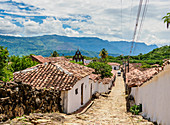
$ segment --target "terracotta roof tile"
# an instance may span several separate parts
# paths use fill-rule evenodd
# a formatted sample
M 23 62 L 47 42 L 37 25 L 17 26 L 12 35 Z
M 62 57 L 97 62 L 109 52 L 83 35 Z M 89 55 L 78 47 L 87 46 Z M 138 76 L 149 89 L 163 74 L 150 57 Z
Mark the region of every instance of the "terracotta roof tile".
M 121 64 L 117 63 L 110 62 L 107 64 L 113 66 L 111 65 L 121 66 L 119 65 Z
M 130 72 L 126 74 L 126 81 L 127 85 L 131 87 L 136 86 L 140 86 L 146 82 L 147 81 L 151 79 L 154 75 L 158 74 L 158 72 L 159 72 L 157 68 L 149 68 L 151 69 L 147 69 L 143 71 L 141 71 L 138 69 L 136 69 L 130 70 Z
M 63 56 L 59 57 L 45 57 L 45 59 L 49 60 L 51 62 L 56 62 L 65 61 L 69 61 L 69 59 L 68 59 Z
M 57 88 L 60 90 L 68 90 L 72 88 L 77 81 L 87 76 L 88 75 L 93 74 L 91 73 L 95 71 L 94 70 L 90 68 L 77 64 L 71 63 L 67 61 L 59 61 L 61 62 L 54 63 L 50 63 L 38 65 L 27 69 L 19 72 L 14 73 L 14 80 L 19 79 L 23 80 L 21 81 L 23 82 L 31 85 L 39 89 L 40 88 L 47 88 L 54 87 L 56 90 Z
M 97 82 L 100 83 L 102 82 L 104 84 L 109 84 L 111 80 L 112 81 L 113 80 L 115 76 L 114 76 L 110 78 L 106 78 L 102 79 L 100 76 L 100 75 L 95 74 L 91 74 L 89 78 L 95 82 L 99 81 Z
M 63 68 L 61 69 L 64 70 L 74 74 L 78 79 L 81 79 L 87 76 L 88 75 L 92 74 L 93 71 L 94 73 L 94 69 L 83 66 L 75 63 L 72 63 L 68 61 L 63 61 L 65 62 L 61 61 L 54 64 L 58 66 Z
M 35 61 L 39 62 L 40 63 L 51 62 L 49 60 L 40 55 L 36 56 L 35 55 L 31 55 L 32 60 Z
M 74 75 L 68 74 L 70 73 L 65 73 L 65 72 L 56 67 L 56 65 L 52 64 L 45 64 L 38 66 L 39 67 L 33 69 L 29 71 L 24 72 L 24 71 L 14 73 L 14 80 L 19 79 L 21 79 L 23 83 L 26 83 L 31 85 L 37 88 L 38 89 L 44 87 L 42 88 L 47 88 L 54 87 L 56 89 L 58 88 L 60 90 L 68 90 L 72 88 L 78 80 L 78 78 Z

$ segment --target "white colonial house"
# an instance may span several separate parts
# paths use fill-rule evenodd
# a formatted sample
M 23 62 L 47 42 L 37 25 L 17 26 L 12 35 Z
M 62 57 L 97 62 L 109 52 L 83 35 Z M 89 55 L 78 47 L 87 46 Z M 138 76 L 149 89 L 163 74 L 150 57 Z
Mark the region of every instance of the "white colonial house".
M 115 70 L 119 70 L 120 68 L 120 64 L 119 63 L 115 63 L 109 62 L 111 63 L 107 63 L 111 66 L 112 66 L 112 69 Z
M 61 94 L 62 101 L 61 103 L 63 107 L 63 112 L 68 114 L 71 113 L 75 112 L 77 110 L 81 107 L 85 105 L 91 98 L 90 92 L 89 77 L 90 76 L 85 76 L 87 77 L 80 79 L 82 80 L 77 81 L 76 83 L 71 90 L 66 91 L 62 91 Z
M 21 79 L 23 83 L 26 83 L 31 85 L 38 89 L 43 88 L 53 88 L 59 90 L 61 93 L 61 108 L 64 113 L 69 114 L 74 112 L 83 106 L 91 100 L 92 95 L 96 92 L 103 93 L 108 92 L 112 84 L 112 78 L 98 79 L 97 81 L 93 80 L 90 82 L 91 81 L 90 74 L 91 76 L 93 71 L 94 73 L 94 69 L 89 68 L 78 64 L 72 63 L 68 61 L 58 61 L 57 63 L 53 63 L 49 62 L 48 63 L 40 64 L 31 68 L 18 72 L 14 73 L 14 80 L 17 79 Z
M 91 93 L 90 91 L 91 95 L 92 95 L 96 93 L 96 92 L 101 93 L 108 93 L 112 86 L 113 86 L 113 82 L 115 81 L 115 77 L 101 79 L 99 75 L 93 74 L 91 74 L 90 77 L 90 82 L 89 80 L 91 87 Z
M 93 60 L 88 60 L 84 59 L 84 65 L 87 65 L 91 62 L 93 62 Z

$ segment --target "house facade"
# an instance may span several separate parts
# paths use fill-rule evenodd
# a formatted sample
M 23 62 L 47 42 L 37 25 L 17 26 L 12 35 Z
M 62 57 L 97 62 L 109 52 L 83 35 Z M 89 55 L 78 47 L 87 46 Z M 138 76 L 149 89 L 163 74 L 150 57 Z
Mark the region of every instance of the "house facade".
M 23 83 L 25 83 L 29 84 L 38 89 L 43 88 L 47 89 L 53 87 L 51 88 L 57 89 L 61 91 L 61 107 L 64 113 L 72 113 L 78 109 L 83 106 L 91 99 L 90 92 L 89 79 L 89 75 L 92 73 L 93 69 L 76 64 L 68 62 L 61 62 L 60 64 L 56 63 L 47 63 L 35 66 L 32 68 L 28 69 L 18 72 L 14 73 L 14 80 L 20 79 Z
M 89 76 L 86 77 L 80 80 L 75 84 L 71 90 L 67 91 L 62 91 L 61 94 L 62 102 L 61 102 L 63 106 L 63 112 L 69 114 L 67 113 L 72 113 L 87 103 L 91 98 L 90 91 Z
M 97 75 L 94 80 L 89 76 L 92 75 L 94 71 L 95 70 L 78 64 L 72 63 L 66 60 L 64 61 L 58 61 L 57 63 L 47 62 L 43 64 L 38 64 L 38 65 L 28 69 L 14 73 L 14 80 L 20 79 L 23 83 L 29 84 L 38 89 L 42 88 L 46 89 L 51 88 L 59 90 L 61 93 L 61 99 L 60 104 L 61 102 L 61 108 L 64 113 L 69 114 L 74 112 L 83 106 L 89 101 L 90 101 L 93 94 L 97 92 L 102 93 L 108 92 L 112 84 L 112 78 L 107 78 L 101 79 L 99 75 Z
M 91 92 L 90 92 L 92 95 L 96 93 L 96 92 L 101 93 L 108 93 L 111 88 L 112 87 L 115 80 L 115 77 L 114 76 L 110 78 L 107 78 L 101 79 L 99 75 L 93 74 L 91 74 L 90 77 L 90 82 L 89 80 L 91 87 Z
M 112 62 L 108 63 L 111 67 L 112 65 L 112 69 L 115 70 L 119 70 L 120 68 L 120 64 L 118 63 L 110 63 Z

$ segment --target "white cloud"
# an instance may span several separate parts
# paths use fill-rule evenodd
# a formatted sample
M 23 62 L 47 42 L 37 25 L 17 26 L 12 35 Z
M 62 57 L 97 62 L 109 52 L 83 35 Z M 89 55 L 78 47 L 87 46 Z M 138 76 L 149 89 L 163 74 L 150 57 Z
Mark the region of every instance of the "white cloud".
M 18 3 L 25 3 L 25 6 L 21 4 L 17 6 L 11 4 L 5 3 L 0 3 L 0 5 L 3 4 L 0 8 L 4 10 L 9 14 L 15 14 L 25 16 L 28 18 L 6 16 L 5 20 L 8 22 L 2 27 L 3 31 L 1 33 L 7 34 L 12 31 L 16 35 L 33 36 L 37 35 L 54 34 L 72 36 L 93 36 L 108 40 L 122 40 L 120 39 L 131 41 L 133 36 L 134 29 L 136 18 L 139 1 L 137 0 L 129 0 L 123 1 L 122 6 L 122 34 L 121 31 L 121 20 L 120 16 L 121 8 L 121 1 L 105 0 L 106 1 L 100 0 L 56 0 L 58 1 L 50 0 L 12 0 Z M 170 2 L 166 0 L 155 0 L 149 2 L 148 10 L 141 35 L 139 40 L 148 44 L 153 44 L 164 45 L 170 43 L 170 35 L 169 37 L 170 29 L 166 30 L 166 26 L 161 18 L 169 11 L 169 6 Z M 41 24 L 32 20 L 30 16 L 47 16 Z M 18 22 L 24 26 L 22 27 L 18 26 L 12 21 L 13 17 Z M 17 7 L 25 8 L 24 7 L 28 5 L 31 10 L 28 11 L 24 9 L 22 10 Z M 71 27 L 63 28 L 63 24 L 69 25 Z M 82 15 L 87 15 L 92 18 L 87 19 Z M 69 18 L 71 20 L 60 20 L 60 18 L 64 19 Z M 52 18 L 56 16 L 56 19 Z M 1 25 L 4 22 L 0 22 Z M 80 21 L 85 20 L 87 21 Z M 10 26 L 7 28 L 5 27 Z M 0 0 L 1 1 L 5 0 Z
M 0 18 L 0 34 L 11 34 L 16 35 L 21 32 L 21 28 L 10 22 L 11 21 L 5 18 Z

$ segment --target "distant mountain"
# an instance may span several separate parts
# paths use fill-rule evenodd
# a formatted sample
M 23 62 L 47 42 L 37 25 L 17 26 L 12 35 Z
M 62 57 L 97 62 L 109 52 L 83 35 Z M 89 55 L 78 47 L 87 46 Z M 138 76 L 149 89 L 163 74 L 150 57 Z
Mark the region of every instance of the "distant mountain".
M 4 36 L 0 35 L 0 45 L 8 48 L 10 55 L 20 55 L 18 56 L 25 55 L 34 54 L 38 55 L 49 56 L 52 51 L 56 50 L 60 53 L 58 54 L 70 55 L 74 55 L 75 51 L 79 48 L 81 50 L 83 55 L 90 56 L 98 56 L 98 55 L 102 48 L 105 48 L 108 52 L 109 54 L 113 56 L 117 56 L 121 54 L 128 55 L 130 50 L 131 45 L 132 43 L 131 42 L 123 41 L 111 41 L 104 40 L 94 37 L 71 37 L 55 35 L 49 35 L 33 37 L 24 37 Z M 149 46 L 144 43 L 135 43 L 135 49 L 134 53 L 131 54 L 134 55 L 138 55 L 139 53 L 143 53 L 143 54 L 147 53 L 158 47 L 155 45 L 149 45 Z

